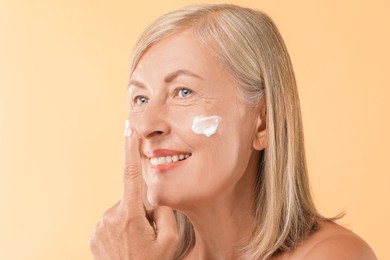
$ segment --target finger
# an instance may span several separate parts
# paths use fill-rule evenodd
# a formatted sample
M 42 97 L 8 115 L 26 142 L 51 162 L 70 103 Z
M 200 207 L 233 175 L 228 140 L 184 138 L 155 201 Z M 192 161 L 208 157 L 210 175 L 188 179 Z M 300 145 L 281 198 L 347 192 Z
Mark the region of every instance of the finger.
M 106 211 L 105 211 L 100 220 L 99 225 L 103 226 L 110 223 L 110 220 L 117 216 L 118 216 L 118 211 L 120 204 L 121 206 L 121 201 L 119 201 L 110 208 Z
M 164 206 L 160 206 L 155 209 L 153 213 L 153 218 L 156 226 L 157 240 L 161 242 L 167 242 L 172 243 L 176 242 L 177 239 L 178 241 L 178 231 L 176 219 L 172 209 L 168 207 Z
M 137 132 L 133 128 L 127 132 L 125 139 L 125 146 L 124 150 L 125 156 L 125 164 L 123 178 L 123 197 L 122 201 L 125 207 L 135 209 L 143 209 L 142 194 L 142 186 L 141 163 L 141 159 L 139 151 L 139 140 Z

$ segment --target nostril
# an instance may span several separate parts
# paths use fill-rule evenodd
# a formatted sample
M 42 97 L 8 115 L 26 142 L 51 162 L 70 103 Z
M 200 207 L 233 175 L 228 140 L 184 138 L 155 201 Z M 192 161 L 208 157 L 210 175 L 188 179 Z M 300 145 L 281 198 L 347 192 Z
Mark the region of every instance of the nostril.
M 136 130 L 137 128 L 139 134 L 144 138 L 152 138 L 162 136 L 170 133 L 170 126 L 168 122 L 166 121 L 165 116 L 160 114 L 153 110 L 148 109 L 150 110 L 145 111 L 145 113 L 139 117 L 137 122 L 133 123 L 136 124 Z
M 154 131 L 150 133 L 146 136 L 150 138 L 153 137 L 161 135 L 165 132 L 162 131 Z

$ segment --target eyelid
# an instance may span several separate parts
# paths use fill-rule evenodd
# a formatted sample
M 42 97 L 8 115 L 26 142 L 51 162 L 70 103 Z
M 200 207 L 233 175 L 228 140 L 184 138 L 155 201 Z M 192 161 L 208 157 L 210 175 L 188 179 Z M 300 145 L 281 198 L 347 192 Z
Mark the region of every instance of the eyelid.
M 142 95 L 136 95 L 136 96 L 132 98 L 132 104 L 137 106 L 141 105 L 137 103 L 137 99 L 142 98 L 144 98 L 148 100 L 150 99 L 146 96 Z
M 179 92 L 184 89 L 191 91 L 190 97 L 191 96 L 196 92 L 192 89 L 187 87 L 179 87 L 175 89 L 174 92 L 174 97 L 178 96 Z M 182 98 L 187 98 L 185 97 L 179 97 Z

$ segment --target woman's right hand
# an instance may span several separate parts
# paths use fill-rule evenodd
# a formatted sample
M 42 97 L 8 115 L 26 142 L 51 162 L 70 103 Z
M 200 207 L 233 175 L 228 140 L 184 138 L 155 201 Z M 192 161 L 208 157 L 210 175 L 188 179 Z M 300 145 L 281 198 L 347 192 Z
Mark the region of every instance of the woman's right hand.
M 171 208 L 163 206 L 158 207 L 151 211 L 146 210 L 142 200 L 142 179 L 139 146 L 139 140 L 136 132 L 134 130 L 126 137 L 125 144 L 125 165 L 123 179 L 123 198 L 111 208 L 103 214 L 102 218 L 95 228 L 90 239 L 90 249 L 95 259 L 167 259 L 173 259 L 174 254 L 179 241 L 177 227 L 175 217 Z

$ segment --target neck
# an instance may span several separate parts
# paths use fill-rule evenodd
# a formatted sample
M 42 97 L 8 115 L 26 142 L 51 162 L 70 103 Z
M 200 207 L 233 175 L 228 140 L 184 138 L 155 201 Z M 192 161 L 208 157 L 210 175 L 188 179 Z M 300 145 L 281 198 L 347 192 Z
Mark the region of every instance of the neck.
M 195 233 L 195 244 L 189 255 L 189 259 L 239 259 L 239 251 L 242 246 L 248 243 L 248 236 L 251 232 L 251 228 L 254 222 L 254 218 L 250 211 L 230 212 L 223 213 L 223 210 L 215 209 L 202 216 L 193 217 L 189 217 L 192 224 L 193 224 Z

